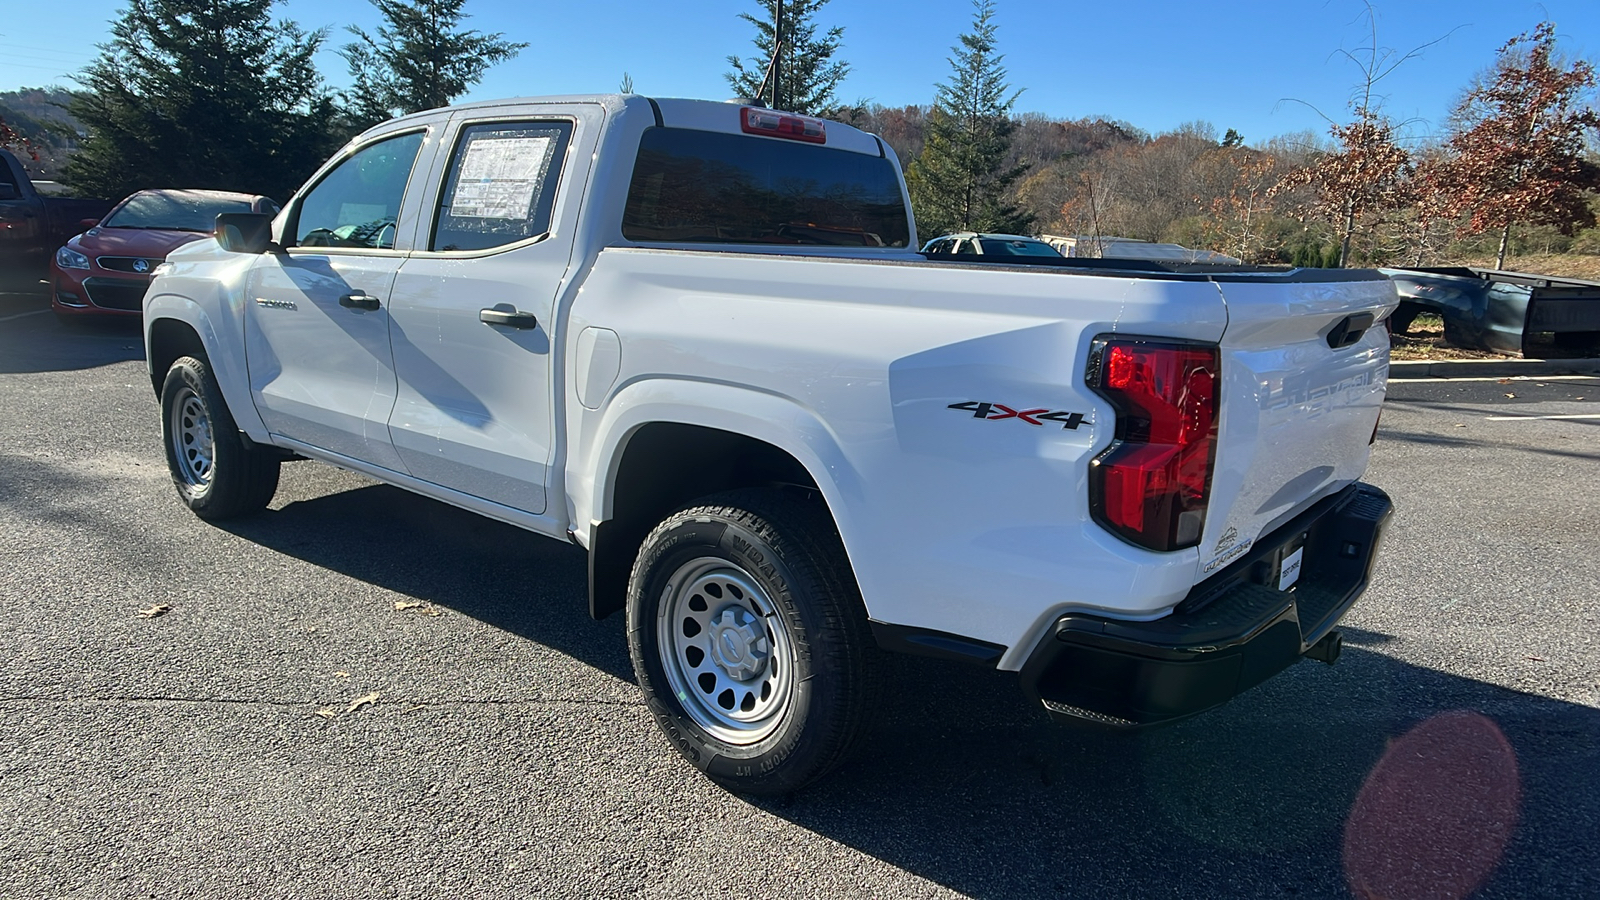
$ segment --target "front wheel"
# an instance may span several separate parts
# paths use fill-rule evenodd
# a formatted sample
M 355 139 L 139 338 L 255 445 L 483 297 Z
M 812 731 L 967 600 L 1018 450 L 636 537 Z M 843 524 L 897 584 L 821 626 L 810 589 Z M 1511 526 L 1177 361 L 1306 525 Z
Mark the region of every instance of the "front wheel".
M 195 513 L 205 519 L 222 519 L 261 510 L 269 503 L 278 486 L 281 458 L 273 449 L 248 444 L 240 434 L 206 361 L 193 357 L 181 357 L 170 366 L 161 393 L 163 435 L 169 471 L 181 499 Z
M 856 585 L 832 520 L 822 502 L 791 497 L 775 490 L 744 490 L 705 499 L 670 516 L 645 539 L 630 579 L 627 614 L 630 654 L 650 711 L 680 753 L 725 787 L 755 795 L 793 792 L 828 773 L 844 759 L 861 728 L 876 682 L 876 655 Z

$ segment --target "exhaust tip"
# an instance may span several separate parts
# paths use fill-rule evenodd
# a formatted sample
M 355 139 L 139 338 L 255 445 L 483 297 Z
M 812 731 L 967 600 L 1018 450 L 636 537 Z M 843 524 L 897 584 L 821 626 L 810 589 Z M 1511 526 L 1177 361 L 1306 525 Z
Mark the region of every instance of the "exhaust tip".
M 1327 634 L 1311 647 L 1307 649 L 1304 655 L 1308 658 L 1332 665 L 1337 661 L 1342 651 L 1342 632 L 1335 630 Z

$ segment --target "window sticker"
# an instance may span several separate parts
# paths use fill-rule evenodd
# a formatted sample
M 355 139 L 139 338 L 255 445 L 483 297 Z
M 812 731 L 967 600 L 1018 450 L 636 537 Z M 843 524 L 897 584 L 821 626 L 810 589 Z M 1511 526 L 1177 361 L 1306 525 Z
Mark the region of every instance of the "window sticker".
M 539 188 L 543 167 L 551 145 L 550 137 L 477 138 L 468 146 L 460 167 L 458 180 L 449 213 L 452 217 L 465 218 L 529 219 L 532 202 Z

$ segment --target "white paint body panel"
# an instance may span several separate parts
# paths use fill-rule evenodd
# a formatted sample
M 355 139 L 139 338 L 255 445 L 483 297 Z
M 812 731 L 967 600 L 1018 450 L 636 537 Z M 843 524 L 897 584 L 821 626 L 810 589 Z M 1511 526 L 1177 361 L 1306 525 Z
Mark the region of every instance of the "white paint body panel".
M 1121 333 L 1222 343 L 1225 381 L 1217 495 L 1206 529 L 1262 527 L 1360 474 L 1386 371 L 1387 346 L 1376 330 L 1342 357 L 1313 347 L 1316 328 L 1351 311 L 1384 309 L 1377 283 L 1212 282 L 1081 271 L 932 262 L 904 248 L 639 246 L 621 238 L 620 223 L 635 150 L 657 115 L 644 98 L 608 96 L 477 104 L 382 125 L 354 143 L 426 123 L 437 146 L 422 190 L 409 191 L 392 329 L 399 370 L 391 428 L 397 465 L 375 465 L 284 440 L 279 443 L 473 510 L 588 546 L 592 524 L 610 516 L 616 469 L 631 437 L 651 422 L 687 423 L 746 435 L 785 450 L 807 470 L 830 505 L 872 619 L 968 636 L 1008 648 L 999 665 L 1016 669 L 1051 621 L 1070 608 L 1141 620 L 1163 616 L 1202 576 L 1202 549 L 1157 554 L 1127 544 L 1093 523 L 1088 506 L 1088 462 L 1113 441 L 1111 406 L 1085 386 L 1085 364 L 1096 336 Z M 456 128 L 466 119 L 548 115 L 576 118 L 551 234 L 540 241 L 469 256 L 426 254 L 427 217 Z M 193 322 L 212 353 L 231 406 L 249 396 L 236 283 L 249 262 L 202 241 L 156 281 L 149 313 Z M 502 299 L 539 316 L 540 328 L 525 341 L 451 315 Z M 665 125 L 737 131 L 737 105 L 661 100 Z M 1081 426 L 978 419 L 950 405 L 972 401 L 1082 413 Z M 1309 371 L 1311 380 L 1367 379 L 1332 403 L 1297 402 L 1277 412 L 1270 402 Z M 829 146 L 875 155 L 885 152 L 878 140 L 829 122 Z M 1285 485 L 1325 464 L 1332 470 L 1284 505 L 1263 504 Z M 244 414 L 239 425 L 255 440 L 271 440 L 260 420 Z M 477 453 L 451 429 L 483 438 Z M 1302 431 L 1312 410 L 1325 422 Z M 445 462 L 430 469 L 417 454 Z
M 252 399 L 269 432 L 386 468 L 404 471 L 390 438 L 388 422 L 395 403 L 396 383 L 388 306 L 402 257 L 323 254 L 298 250 L 290 254 L 265 254 L 251 270 L 247 279 L 245 340 Z M 384 304 L 374 311 L 341 307 L 340 296 L 361 291 Z

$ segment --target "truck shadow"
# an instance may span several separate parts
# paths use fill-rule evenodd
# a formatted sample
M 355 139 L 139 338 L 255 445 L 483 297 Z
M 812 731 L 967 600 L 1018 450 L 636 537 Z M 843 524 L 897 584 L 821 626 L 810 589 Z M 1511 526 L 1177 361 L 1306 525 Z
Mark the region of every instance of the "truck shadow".
M 975 897 L 1172 895 L 1244 897 L 1348 897 L 1352 807 L 1369 774 L 1395 739 L 1440 713 L 1466 709 L 1487 716 L 1506 737 L 1520 783 L 1500 798 L 1521 811 L 1507 849 L 1452 850 L 1462 871 L 1494 873 L 1479 897 L 1600 896 L 1600 871 L 1591 864 L 1600 829 L 1600 710 L 1504 688 L 1395 660 L 1380 651 L 1394 639 L 1381 633 L 1348 628 L 1345 656 L 1335 668 L 1304 662 L 1220 709 L 1167 728 L 1123 735 L 1055 725 L 1023 700 L 1014 675 L 911 657 L 889 657 L 884 692 L 859 751 L 845 768 L 809 791 L 791 798 L 751 800 L 753 806 L 949 889 Z M 432 602 L 570 656 L 618 678 L 632 681 L 620 616 L 598 623 L 587 618 L 584 552 L 387 486 L 375 485 L 299 501 L 225 527 L 265 547 L 409 596 Z M 1493 811 L 1466 811 L 1467 833 L 1493 831 Z M 1418 825 L 1431 825 L 1428 786 L 1416 788 Z
M 373 485 L 293 502 L 247 518 L 217 523 L 222 528 L 270 549 L 398 593 L 441 606 L 567 654 L 620 679 L 633 681 L 620 615 L 598 623 L 587 614 L 587 558 L 584 551 L 387 485 Z
M 1368 884 L 1432 862 L 1436 897 L 1467 896 L 1475 874 L 1493 874 L 1478 897 L 1600 896 L 1592 849 L 1600 816 L 1600 710 L 1517 692 L 1409 664 L 1351 645 L 1334 669 L 1305 662 L 1221 708 L 1179 724 L 1140 733 L 1120 734 L 1049 724 L 1021 699 L 1013 675 L 953 668 L 917 658 L 896 658 L 889 697 L 867 742 L 848 768 L 807 794 L 759 805 L 806 828 L 972 897 L 1087 896 L 1345 897 L 1352 875 Z M 1437 783 L 1386 783 L 1378 792 L 1415 819 L 1386 830 L 1410 833 L 1436 827 L 1446 846 L 1386 846 L 1370 825 L 1351 820 L 1357 795 L 1392 742 L 1431 717 L 1460 709 L 1486 715 L 1508 739 L 1521 790 L 1498 788 L 1500 806 L 1521 807 L 1520 821 L 1496 821 L 1492 808 L 1440 809 L 1438 795 L 1484 779 L 1480 765 L 1440 771 Z M 1515 829 L 1508 849 L 1471 838 L 1498 827 Z M 1468 735 L 1444 754 L 1482 756 Z M 1354 631 L 1352 645 L 1380 647 L 1385 636 Z M 1373 843 L 1389 868 L 1372 864 Z M 1394 889 L 1367 896 L 1414 896 Z

